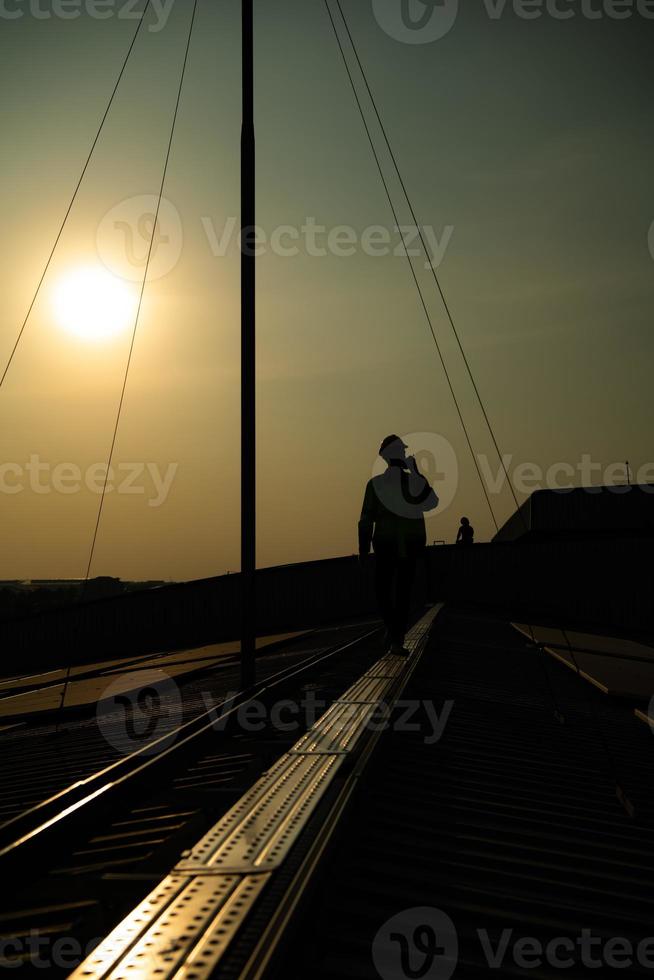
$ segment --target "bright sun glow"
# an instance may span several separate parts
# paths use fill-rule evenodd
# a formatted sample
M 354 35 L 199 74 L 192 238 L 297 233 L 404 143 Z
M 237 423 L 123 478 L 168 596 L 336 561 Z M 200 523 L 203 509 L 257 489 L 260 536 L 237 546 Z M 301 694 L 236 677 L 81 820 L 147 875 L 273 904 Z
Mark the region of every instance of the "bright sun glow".
M 53 292 L 53 304 L 55 315 L 60 326 L 69 332 L 85 340 L 94 341 L 109 339 L 124 331 L 133 322 L 136 306 L 136 298 L 132 290 L 125 282 L 99 267 L 86 267 L 73 270 L 59 280 Z

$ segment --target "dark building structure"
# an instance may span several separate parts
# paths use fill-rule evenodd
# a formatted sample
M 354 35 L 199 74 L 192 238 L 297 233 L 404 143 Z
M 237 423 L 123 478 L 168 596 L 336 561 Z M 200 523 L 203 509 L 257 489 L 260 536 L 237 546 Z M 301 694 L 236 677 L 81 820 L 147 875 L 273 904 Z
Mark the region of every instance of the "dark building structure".
M 654 484 L 581 487 L 563 490 L 540 490 L 533 493 L 529 498 L 509 519 L 494 537 L 494 542 L 508 542 L 524 538 L 577 535 L 581 536 L 654 535 Z

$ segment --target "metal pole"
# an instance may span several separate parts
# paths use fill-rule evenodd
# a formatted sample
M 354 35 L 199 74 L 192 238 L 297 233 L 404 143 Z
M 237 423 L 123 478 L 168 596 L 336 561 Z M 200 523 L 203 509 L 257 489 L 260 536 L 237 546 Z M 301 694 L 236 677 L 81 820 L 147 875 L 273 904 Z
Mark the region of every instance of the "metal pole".
M 242 592 L 241 653 L 241 685 L 244 690 L 255 683 L 256 598 L 255 591 L 256 543 L 256 461 L 255 366 L 255 263 L 254 250 L 255 198 L 254 76 L 253 29 L 253 0 L 242 0 L 242 124 L 241 147 L 241 453 L 241 570 Z

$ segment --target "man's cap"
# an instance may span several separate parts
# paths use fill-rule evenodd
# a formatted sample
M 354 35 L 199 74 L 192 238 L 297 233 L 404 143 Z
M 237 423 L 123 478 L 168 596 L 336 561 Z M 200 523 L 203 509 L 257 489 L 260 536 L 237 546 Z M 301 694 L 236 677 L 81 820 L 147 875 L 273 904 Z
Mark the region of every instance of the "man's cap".
M 382 455 L 385 450 L 394 442 L 399 442 L 406 450 L 407 446 L 399 436 L 395 434 L 391 434 L 385 438 L 382 442 L 379 450 L 379 454 Z

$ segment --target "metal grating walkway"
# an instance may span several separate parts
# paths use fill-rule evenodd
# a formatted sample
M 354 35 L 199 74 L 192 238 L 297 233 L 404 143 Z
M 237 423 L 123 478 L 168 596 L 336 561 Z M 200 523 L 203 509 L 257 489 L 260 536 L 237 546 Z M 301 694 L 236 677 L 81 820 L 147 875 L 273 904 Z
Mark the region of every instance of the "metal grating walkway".
M 210 831 L 182 859 L 171 874 L 114 930 L 71 976 L 78 978 L 111 978 L 184 977 L 195 980 L 211 976 L 267 885 L 283 865 L 339 771 L 363 737 L 375 712 L 386 714 L 413 667 L 415 656 L 404 658 L 385 656 L 356 681 L 294 746 L 276 762 Z M 406 644 L 413 655 L 421 653 L 439 607 L 432 608 L 408 634 Z

